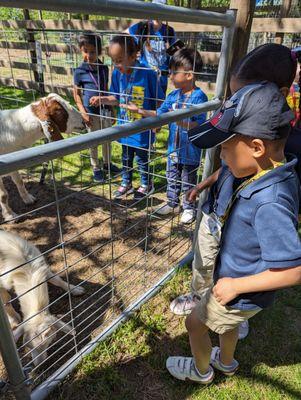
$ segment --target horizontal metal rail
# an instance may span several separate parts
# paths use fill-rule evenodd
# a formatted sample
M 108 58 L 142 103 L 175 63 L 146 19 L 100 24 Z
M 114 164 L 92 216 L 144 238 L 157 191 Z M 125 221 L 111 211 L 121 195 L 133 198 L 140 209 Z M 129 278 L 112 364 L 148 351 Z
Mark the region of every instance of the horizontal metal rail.
M 200 113 L 217 109 L 221 104 L 221 100 L 217 99 L 212 100 L 188 109 L 181 109 L 164 114 L 159 116 L 142 119 L 126 124 L 107 128 L 102 130 L 98 130 L 84 135 L 73 137 L 60 141 L 54 142 L 31 148 L 7 154 L 0 156 L 0 175 L 4 175 L 17 170 L 34 166 L 53 159 L 81 151 L 82 150 L 119 139 L 130 135 L 159 127 L 175 121 L 187 118 Z
M 7 7 L 26 8 L 30 9 L 56 11 L 75 13 L 80 13 L 124 17 L 126 7 L 126 17 L 129 18 L 147 19 L 151 16 L 152 19 L 166 20 L 170 21 L 223 26 L 230 27 L 234 22 L 234 18 L 230 15 L 207 11 L 195 10 L 179 7 L 148 3 L 132 0 L 77 0 L 53 0 L 49 1 L 27 0 L 0 0 L 0 6 Z

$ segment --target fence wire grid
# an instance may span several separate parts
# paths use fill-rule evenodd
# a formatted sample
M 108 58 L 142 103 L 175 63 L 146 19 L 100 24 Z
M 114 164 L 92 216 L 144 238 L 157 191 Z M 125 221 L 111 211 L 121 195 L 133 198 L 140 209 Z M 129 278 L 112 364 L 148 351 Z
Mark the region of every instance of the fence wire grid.
M 116 142 L 111 142 L 111 162 L 120 168 L 120 172 L 113 174 L 109 165 L 103 185 L 92 181 L 91 153 L 89 149 L 51 160 L 20 171 L 27 188 L 37 199 L 34 205 L 26 205 L 22 202 L 15 186 L 8 175 L 3 178 L 8 194 L 10 206 L 19 215 L 7 221 L 0 220 L 1 229 L 19 236 L 38 248 L 40 252 L 32 258 L 5 271 L 0 270 L 0 283 L 17 272 L 27 274 L 34 262 L 45 260 L 53 274 L 49 276 L 42 275 L 26 281 L 21 289 L 15 289 L 5 301 L 6 310 L 12 306 L 22 316 L 22 321 L 12 327 L 14 331 L 24 331 L 17 343 L 17 349 L 22 368 L 30 368 L 31 388 L 36 388 L 51 376 L 55 381 L 56 372 L 69 365 L 85 346 L 102 333 L 120 316 L 147 293 L 191 251 L 195 223 L 181 224 L 180 213 L 172 211 L 168 216 L 158 215 L 157 209 L 167 204 L 166 194 L 167 186 L 167 147 L 168 127 L 164 126 L 156 129 L 154 144 L 149 130 L 149 145 L 144 149 L 148 158 L 144 164 L 152 192 L 143 198 L 136 198 L 132 193 L 120 200 L 114 199 L 114 194 L 120 185 L 122 177 L 122 156 L 121 145 Z M 35 32 L 35 41 L 40 43 L 42 48 L 41 58 L 37 57 L 36 48 L 28 39 L 28 31 L 4 30 L 0 32 L 2 50 L 0 58 L 1 77 L 7 79 L 8 87 L 0 87 L 0 109 L 20 108 L 39 99 L 41 95 L 36 89 L 46 84 L 46 91 L 59 92 L 61 87 L 71 103 L 70 90 L 73 86 L 73 70 L 83 61 L 76 42 L 80 31 L 51 31 Z M 114 110 L 102 116 L 89 114 L 96 122 L 94 129 L 101 129 L 122 122 L 130 123 L 131 119 L 122 120 Z M 194 165 L 195 182 L 183 182 L 180 176 L 173 178 L 173 183 L 188 189 L 202 178 L 205 154 L 201 153 L 199 163 Z M 97 32 L 103 42 L 103 51 L 100 58 L 112 74 L 113 66 L 107 52 L 109 41 L 117 32 Z M 202 37 L 187 34 L 180 37 L 196 51 L 203 49 Z M 136 190 L 140 185 L 139 165 L 135 164 L 124 167 L 133 177 L 133 186 Z M 216 42 L 216 50 L 220 51 L 221 39 L 219 35 L 206 35 L 209 44 Z M 184 102 L 176 101 L 174 109 L 193 107 L 188 98 Z M 23 91 L 18 88 L 18 79 L 28 81 L 28 89 Z M 196 74 L 199 80 L 209 79 L 206 65 L 202 74 Z M 6 380 L 5 367 L 1 364 L 2 378 Z M 103 143 L 94 159 L 101 160 L 100 151 Z M 27 305 L 31 303 L 35 305 L 29 313 Z M 180 198 L 181 205 L 185 195 L 182 191 Z M 43 301 L 38 299 L 37 293 L 42 294 Z M 65 284 L 57 283 L 59 278 L 63 279 Z M 156 101 L 160 104 L 161 98 L 151 98 Z M 43 135 L 37 145 L 44 142 Z M 114 94 L 107 88 L 107 95 Z M 104 166 L 100 160 L 99 169 Z M 169 82 L 168 92 L 172 89 Z M 129 95 L 127 100 L 134 101 Z M 104 94 L 100 91 L 94 95 Z M 26 69 L 18 69 L 27 65 Z

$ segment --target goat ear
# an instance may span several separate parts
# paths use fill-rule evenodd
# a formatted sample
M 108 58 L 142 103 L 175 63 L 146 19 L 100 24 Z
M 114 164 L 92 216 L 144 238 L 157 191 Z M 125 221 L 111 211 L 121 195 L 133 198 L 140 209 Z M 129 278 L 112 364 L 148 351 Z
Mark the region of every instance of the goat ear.
M 13 336 L 16 344 L 20 338 L 24 333 L 24 326 L 22 325 L 20 326 L 19 326 L 15 329 L 13 331 Z
M 54 324 L 54 325 L 57 329 L 61 329 L 64 333 L 70 334 L 74 336 L 75 334 L 75 330 L 69 325 L 64 322 L 65 321 L 59 320 L 57 319 Z

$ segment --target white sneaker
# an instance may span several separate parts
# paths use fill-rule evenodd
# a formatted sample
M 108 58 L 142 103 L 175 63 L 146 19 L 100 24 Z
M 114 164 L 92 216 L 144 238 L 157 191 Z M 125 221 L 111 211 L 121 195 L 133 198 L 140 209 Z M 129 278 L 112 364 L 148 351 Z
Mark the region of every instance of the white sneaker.
M 247 337 L 249 333 L 249 322 L 247 321 L 245 321 L 241 323 L 238 328 L 238 339 L 241 340 Z
M 175 214 L 179 213 L 180 209 L 180 207 L 179 206 L 175 207 L 172 207 L 167 204 L 163 205 L 165 206 L 160 207 L 154 211 L 156 212 L 154 213 L 161 215 L 168 215 L 173 213 Z
M 220 348 L 216 346 L 212 348 L 210 363 L 214 368 L 222 372 L 227 376 L 231 376 L 235 374 L 239 367 L 239 363 L 234 358 L 231 365 L 225 365 L 221 363 L 220 358 Z
M 180 222 L 184 224 L 188 224 L 192 223 L 195 219 L 196 214 L 194 209 L 185 209 L 182 214 L 180 220 Z
M 208 372 L 204 375 L 200 374 L 196 368 L 194 363 L 194 359 L 191 357 L 181 357 L 168 357 L 166 363 L 166 367 L 172 376 L 180 380 L 185 381 L 190 381 L 197 382 L 203 384 L 209 384 L 213 381 L 214 377 L 214 372 L 213 368 L 209 365 Z
M 186 315 L 190 314 L 200 300 L 197 296 L 192 293 L 188 293 L 188 294 L 178 296 L 178 297 L 173 300 L 170 304 L 170 311 L 176 315 Z

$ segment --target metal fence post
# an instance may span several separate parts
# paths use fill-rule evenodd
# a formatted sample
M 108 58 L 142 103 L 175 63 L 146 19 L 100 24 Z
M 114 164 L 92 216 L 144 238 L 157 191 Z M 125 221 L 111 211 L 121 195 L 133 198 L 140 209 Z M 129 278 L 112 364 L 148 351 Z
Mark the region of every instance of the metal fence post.
M 235 23 L 229 27 L 225 27 L 223 33 L 221 53 L 220 58 L 218 71 L 216 83 L 215 98 L 221 99 L 225 96 L 226 85 L 228 74 L 232 53 L 233 40 L 234 36 L 235 28 Z M 213 148 L 206 151 L 205 159 L 202 176 L 202 180 L 204 180 L 212 174 L 213 170 L 216 148 Z M 198 208 L 192 247 L 193 252 L 196 244 L 199 226 L 202 218 L 202 213 L 201 208 L 207 197 L 208 191 L 204 190 L 199 197 Z M 227 10 L 226 14 L 232 15 L 235 20 L 236 16 L 236 10 Z
M 16 400 L 30 400 L 31 396 L 27 382 L 27 377 L 26 377 L 21 364 L 17 350 L 11 330 L 4 306 L 1 297 L 0 300 L 0 350 L 3 360 L 4 364 L 6 368 L 9 379 L 9 389 L 14 393 Z

